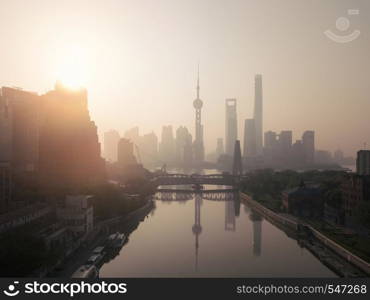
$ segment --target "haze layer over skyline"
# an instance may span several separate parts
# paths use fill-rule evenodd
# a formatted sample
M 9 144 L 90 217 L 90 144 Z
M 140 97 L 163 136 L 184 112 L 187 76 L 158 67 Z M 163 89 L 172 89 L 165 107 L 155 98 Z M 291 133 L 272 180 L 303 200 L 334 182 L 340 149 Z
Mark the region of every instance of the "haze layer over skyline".
M 370 121 L 368 115 L 370 108 L 370 4 L 368 0 L 291 0 L 227 1 L 223 0 L 183 1 L 158 0 L 118 1 L 42 1 L 0 0 L 0 30 L 3 42 L 0 58 L 0 86 L 17 86 L 40 93 L 50 90 L 61 75 L 64 81 L 77 76 L 89 92 L 89 110 L 101 133 L 112 128 L 123 131 L 138 125 L 142 134 L 154 130 L 160 138 L 161 125 L 186 125 L 194 136 L 194 111 L 192 103 L 196 96 L 197 65 L 200 61 L 200 96 L 204 104 L 202 112 L 206 152 L 215 150 L 217 137 L 224 137 L 224 102 L 226 98 L 238 98 L 238 112 L 239 138 L 242 139 L 244 119 L 252 117 L 254 97 L 254 74 L 263 74 L 264 100 L 264 131 L 294 130 L 294 138 L 299 138 L 304 130 L 316 130 L 317 149 L 335 150 L 339 148 L 352 155 L 366 143 L 370 144 Z M 329 29 L 339 35 L 346 35 L 357 29 L 361 31 L 360 37 L 349 43 L 336 43 L 325 36 L 324 31 Z M 340 17 L 348 17 L 352 23 L 348 31 L 338 32 L 335 22 Z M 359 9 L 360 15 L 348 16 L 347 9 Z

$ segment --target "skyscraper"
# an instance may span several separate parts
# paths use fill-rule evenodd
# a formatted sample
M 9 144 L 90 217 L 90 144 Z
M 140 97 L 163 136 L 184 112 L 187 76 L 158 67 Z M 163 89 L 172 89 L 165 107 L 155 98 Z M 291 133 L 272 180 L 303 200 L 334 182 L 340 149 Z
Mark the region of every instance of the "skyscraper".
M 263 152 L 263 102 L 262 81 L 262 75 L 258 74 L 255 77 L 255 95 L 254 114 L 255 128 L 256 136 L 255 134 L 256 144 L 256 154 L 260 156 Z
M 257 154 L 256 149 L 256 139 L 255 120 L 253 119 L 246 119 L 245 121 L 244 136 L 244 140 L 243 157 L 252 157 L 256 155 Z
M 201 123 L 201 111 L 203 104 L 202 100 L 200 98 L 199 91 L 200 93 L 199 78 L 199 69 L 198 67 L 197 91 L 197 98 L 193 101 L 193 105 L 195 109 L 195 130 L 194 151 L 194 159 L 195 163 L 199 163 L 204 161 L 204 151 L 203 132 L 203 126 Z
M 217 161 L 218 159 L 220 156 L 220 155 L 224 154 L 224 147 L 223 140 L 222 138 L 218 138 L 217 141 L 216 153 L 216 157 Z
M 54 186 L 61 186 L 65 184 L 69 186 L 89 186 L 101 182 L 104 178 L 104 162 L 101 156 L 101 149 L 97 133 L 97 128 L 94 122 L 91 120 L 88 108 L 88 97 L 86 89 L 71 90 L 64 87 L 61 83 L 57 83 L 54 90 L 49 92 L 42 96 L 43 106 L 43 125 L 40 129 L 40 142 L 39 146 L 40 156 L 40 171 L 42 184 Z
M 7 211 L 10 207 L 11 202 L 12 190 L 11 161 L 12 130 L 12 115 L 9 107 L 7 103 L 0 93 L 0 214 Z
M 142 163 L 145 167 L 149 165 L 151 166 L 156 164 L 157 162 L 158 164 L 158 139 L 155 133 L 151 132 L 140 137 L 139 142 L 139 153 L 141 157 Z
M 180 126 L 176 131 L 176 145 L 175 158 L 178 163 L 183 164 L 185 160 L 185 156 L 186 156 L 187 157 L 186 161 L 189 162 L 189 156 L 188 158 L 189 153 L 185 154 L 185 151 L 189 151 L 190 150 L 186 147 L 192 142 L 192 137 L 187 128 L 183 126 Z
M 2 87 L 2 96 L 8 107 L 7 110 L 11 110 L 12 128 L 12 166 L 16 171 L 25 172 L 33 172 L 37 171 L 39 164 L 39 130 L 41 122 L 41 103 L 40 98 L 36 93 L 30 92 L 15 88 Z
M 8 104 L 6 100 L 0 95 L 0 162 L 10 162 L 12 155 L 12 113 L 11 108 Z
M 131 128 L 124 132 L 124 138 L 128 139 L 134 144 L 138 144 L 139 142 L 140 135 L 139 132 L 139 127 L 138 126 Z
M 370 175 L 370 150 L 361 150 L 357 152 L 356 169 L 357 174 L 360 175 Z
M 283 154 L 289 155 L 290 150 L 291 152 L 292 142 L 292 131 L 287 131 L 281 131 L 280 135 L 279 136 L 279 142 L 280 150 L 281 150 Z
M 111 130 L 109 131 L 104 133 L 104 158 L 111 162 L 116 162 L 117 160 L 117 148 L 120 137 L 119 133 L 115 130 Z
M 311 165 L 314 163 L 315 145 L 315 132 L 313 131 L 306 131 L 303 133 L 302 140 L 304 156 L 304 163 L 307 164 Z
M 225 110 L 226 114 L 225 119 L 225 133 L 226 147 L 225 151 L 227 155 L 232 156 L 234 152 L 234 148 L 235 142 L 237 139 L 237 100 L 235 99 L 226 99 L 225 106 Z
M 133 143 L 129 140 L 125 138 L 122 138 L 119 140 L 117 154 L 118 152 L 118 164 L 123 167 L 129 166 L 137 164 L 136 157 L 135 159 L 134 152 L 134 147 Z
M 277 136 L 276 132 L 270 131 L 266 131 L 264 137 L 264 146 L 265 150 L 269 151 L 274 150 L 276 149 L 277 145 Z
M 173 130 L 171 125 L 167 126 L 163 126 L 162 128 L 162 132 L 161 141 L 159 149 L 160 154 L 160 158 L 164 163 L 173 162 L 175 158 L 175 140 L 173 134 Z

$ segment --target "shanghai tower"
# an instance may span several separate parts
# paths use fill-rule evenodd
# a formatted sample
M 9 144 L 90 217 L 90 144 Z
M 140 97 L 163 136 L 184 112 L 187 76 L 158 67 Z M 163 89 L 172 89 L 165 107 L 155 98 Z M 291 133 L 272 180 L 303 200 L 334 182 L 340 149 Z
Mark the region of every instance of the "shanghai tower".
M 256 145 L 255 143 L 256 154 L 260 156 L 263 152 L 263 102 L 262 81 L 262 75 L 258 74 L 255 77 L 255 93 L 254 114 L 255 130 L 256 136 L 255 134 L 255 139 Z

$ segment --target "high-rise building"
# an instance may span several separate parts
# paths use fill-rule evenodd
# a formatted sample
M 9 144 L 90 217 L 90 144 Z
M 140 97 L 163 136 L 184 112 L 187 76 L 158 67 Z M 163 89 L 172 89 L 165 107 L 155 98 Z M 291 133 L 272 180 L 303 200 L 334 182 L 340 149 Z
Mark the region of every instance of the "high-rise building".
M 264 135 L 264 160 L 268 166 L 273 165 L 274 165 L 279 161 L 280 151 L 279 146 L 279 142 L 277 138 L 278 136 L 275 132 L 271 131 L 267 131 Z
M 7 163 L 11 162 L 12 154 L 12 113 L 11 108 L 8 104 L 4 97 L 1 96 L 1 89 L 0 91 L 0 162 L 7 162 Z
M 256 135 L 255 133 L 256 145 L 256 154 L 258 155 L 262 155 L 263 151 L 263 101 L 262 80 L 262 75 L 258 74 L 255 77 L 255 98 L 254 111 L 255 129 Z
M 186 139 L 186 143 L 184 147 L 184 152 L 183 163 L 185 167 L 187 167 L 192 166 L 193 162 L 193 150 L 192 141 L 192 137 L 193 136 L 189 135 L 187 141 Z
M 0 214 L 4 213 L 8 211 L 11 205 L 12 195 L 12 182 L 11 167 L 9 162 L 1 162 L 0 160 Z
M 123 167 L 131 166 L 132 165 L 136 165 L 137 163 L 136 159 L 134 155 L 134 146 L 132 142 L 128 139 L 124 138 L 121 138 L 118 143 L 118 151 L 117 149 L 118 157 L 118 164 Z
M 104 158 L 111 162 L 116 162 L 117 160 L 117 148 L 120 137 L 119 133 L 115 130 L 111 130 L 109 131 L 104 133 Z
M 357 152 L 356 169 L 356 173 L 359 175 L 370 175 L 370 150 L 361 150 Z
M 345 220 L 346 226 L 353 227 L 364 227 L 359 216 L 360 214 L 365 212 L 369 213 L 368 208 L 368 204 L 370 200 L 370 150 L 361 150 L 357 152 L 356 169 L 356 173 L 347 174 L 347 178 L 343 181 L 341 186 L 343 201 L 343 207 L 345 215 Z
M 296 141 L 292 146 L 290 159 L 290 163 L 294 163 L 296 165 L 300 165 L 304 164 L 305 158 L 305 147 L 302 141 L 300 140 L 296 140 Z
M 256 156 L 257 152 L 256 145 L 256 135 L 255 120 L 253 119 L 246 119 L 245 121 L 244 136 L 244 140 L 243 157 L 252 157 Z
M 196 164 L 204 161 L 204 150 L 203 131 L 203 126 L 201 122 L 201 110 L 203 105 L 203 101 L 200 98 L 199 91 L 200 93 L 199 78 L 199 69 L 198 67 L 197 91 L 197 98 L 193 101 L 193 105 L 195 109 L 195 130 L 194 151 L 194 161 Z
M 224 154 L 224 149 L 223 138 L 217 138 L 216 154 L 216 159 L 219 160 L 217 159 L 221 156 L 220 155 Z
M 180 126 L 176 131 L 175 153 L 175 159 L 178 163 L 182 164 L 184 163 L 185 155 L 185 150 L 189 151 L 189 149 L 185 149 L 187 145 L 191 144 L 192 140 L 192 137 L 187 128 L 183 126 Z
M 12 132 L 12 118 L 11 109 L 8 105 L 4 98 L 0 95 L 0 214 L 8 211 L 10 207 L 11 203 L 12 195 L 12 182 L 11 168 Z
M 167 163 L 169 162 L 173 162 L 175 158 L 175 140 L 173 134 L 173 130 L 171 125 L 167 126 L 163 126 L 162 129 L 162 133 L 160 147 L 159 145 L 160 158 L 163 162 Z
M 155 133 L 151 132 L 140 137 L 139 146 L 140 155 L 144 166 L 157 164 L 158 160 L 158 139 Z
M 32 172 L 37 171 L 39 163 L 39 131 L 41 115 L 41 105 L 40 98 L 36 93 L 30 92 L 15 88 L 3 87 L 2 90 L 2 97 L 7 105 L 6 110 L 11 110 L 11 136 L 12 144 L 11 148 L 12 158 L 12 168 L 18 172 Z
M 97 133 L 97 128 L 95 124 L 90 118 L 87 101 L 88 101 L 87 92 L 85 89 L 73 90 L 66 88 L 62 84 L 57 83 L 54 90 L 47 93 L 41 97 L 43 105 L 43 113 L 42 124 L 40 128 L 40 144 L 39 142 L 41 184 L 56 186 L 86 186 L 98 183 L 104 178 L 104 162 L 101 157 L 100 146 Z
M 235 99 L 226 99 L 225 104 L 225 110 L 226 114 L 225 119 L 225 135 L 226 147 L 225 151 L 227 155 L 232 156 L 233 156 L 235 142 L 237 139 L 238 134 L 237 133 L 237 100 Z
M 266 131 L 264 137 L 264 148 L 267 150 L 272 150 L 276 149 L 277 145 L 277 136 L 276 132 L 270 131 Z
M 137 126 L 125 131 L 124 136 L 124 138 L 128 139 L 133 143 L 137 145 L 139 142 L 140 135 L 139 132 L 139 127 Z
M 279 136 L 279 145 L 282 152 L 282 153 L 289 154 L 290 151 L 292 146 L 292 131 L 281 131 L 280 135 Z
M 315 132 L 313 131 L 306 131 L 303 133 L 302 140 L 304 155 L 304 163 L 310 165 L 312 165 L 314 162 L 315 146 Z

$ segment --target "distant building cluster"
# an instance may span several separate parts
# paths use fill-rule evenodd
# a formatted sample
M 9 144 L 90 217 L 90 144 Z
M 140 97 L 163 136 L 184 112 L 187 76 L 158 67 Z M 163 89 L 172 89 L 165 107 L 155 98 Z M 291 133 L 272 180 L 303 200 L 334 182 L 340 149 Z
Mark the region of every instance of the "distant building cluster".
M 315 146 L 315 133 L 312 129 L 304 132 L 300 140 L 293 141 L 293 132 L 290 130 L 284 130 L 279 133 L 272 131 L 267 131 L 263 133 L 263 94 L 262 75 L 255 75 L 255 88 L 254 111 L 253 118 L 244 120 L 243 147 L 242 156 L 245 170 L 249 170 L 265 168 L 284 169 L 299 169 L 312 168 L 336 164 L 352 165 L 353 161 L 352 157 L 344 157 L 342 150 L 337 150 L 333 156 L 329 151 L 317 150 Z M 238 134 L 237 99 L 226 99 L 225 104 L 225 149 L 223 149 L 223 138 L 218 138 L 215 152 L 208 156 L 212 161 L 217 161 L 220 167 L 226 169 L 230 169 L 235 143 L 239 139 Z
M 195 110 L 195 132 L 194 139 L 187 127 L 183 126 L 178 127 L 174 133 L 173 125 L 166 125 L 162 127 L 161 137 L 160 141 L 154 132 L 140 136 L 139 131 L 139 127 L 135 127 L 125 132 L 124 137 L 133 143 L 135 157 L 139 158 L 139 162 L 147 167 L 152 167 L 162 165 L 170 165 L 184 167 L 200 166 L 205 161 L 203 134 L 203 126 L 201 122 L 201 111 L 203 103 L 200 98 L 199 71 L 196 90 L 197 94 L 196 98 L 193 102 L 193 106 Z M 109 161 L 115 163 L 118 159 L 117 146 L 120 140 L 120 134 L 115 130 L 110 130 L 104 134 L 104 157 Z
M 204 138 L 204 129 L 201 118 L 202 114 L 203 102 L 200 98 L 199 71 L 196 89 L 196 99 L 192 102 L 195 110 L 195 120 L 194 135 L 187 127 L 181 126 L 176 129 L 171 125 L 164 125 L 159 139 L 154 132 L 140 136 L 138 127 L 131 128 L 124 133 L 123 137 L 130 140 L 134 146 L 134 153 L 138 162 L 149 168 L 160 166 L 164 164 L 177 167 L 202 167 L 211 165 L 215 168 L 231 170 L 236 142 L 240 141 L 243 168 L 245 171 L 264 168 L 285 169 L 301 169 L 324 168 L 330 165 L 349 165 L 353 164 L 353 159 L 345 156 L 341 150 L 336 150 L 333 156 L 329 151 L 316 149 L 315 136 L 315 131 L 307 130 L 303 133 L 301 139 L 294 141 L 292 130 L 284 130 L 280 132 L 264 131 L 263 124 L 263 79 L 261 74 L 255 75 L 254 91 L 255 93 L 253 118 L 249 118 L 244 121 L 244 131 L 241 138 L 239 138 L 238 127 L 238 118 L 237 99 L 228 97 L 225 101 L 225 136 L 217 138 L 216 148 L 205 159 Z M 104 133 L 104 157 L 111 162 L 116 162 L 118 158 L 117 147 L 121 136 L 115 129 Z

